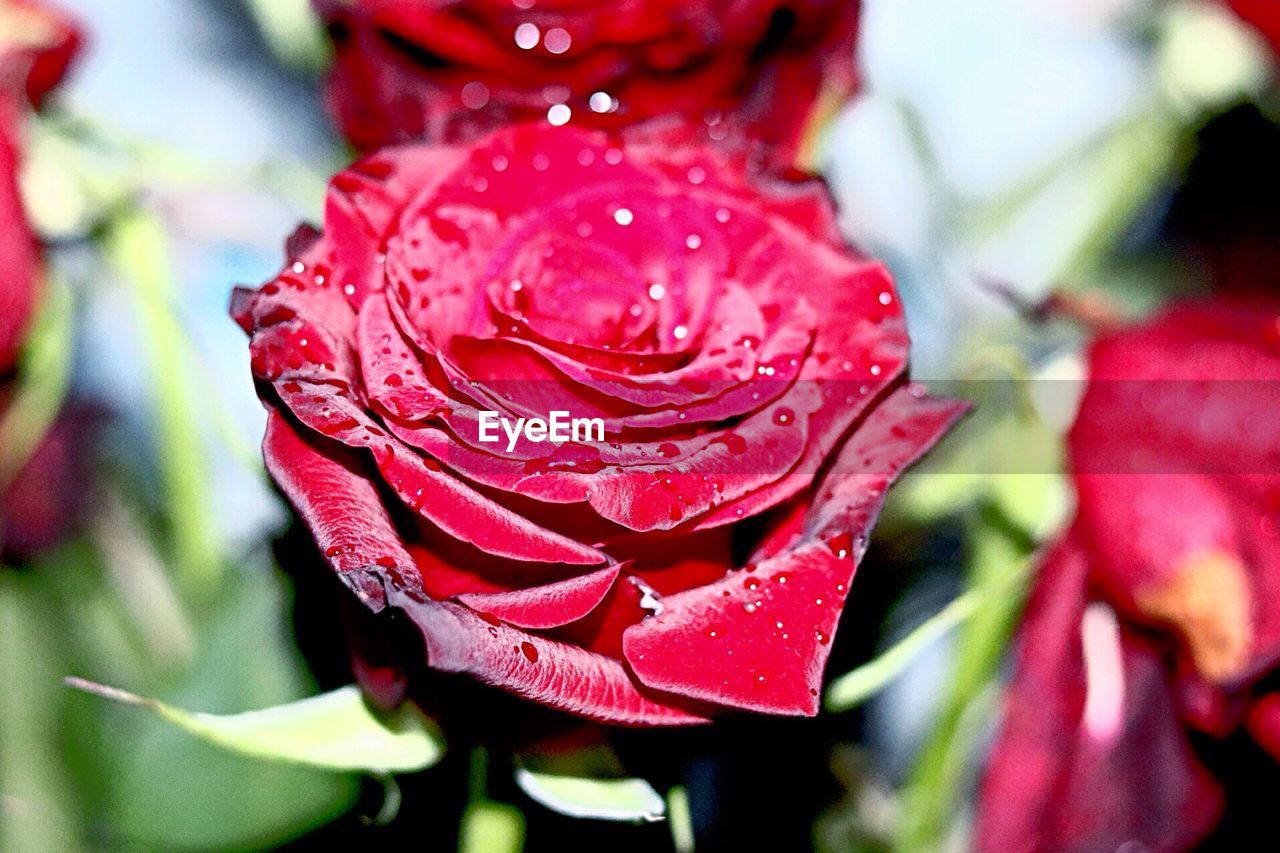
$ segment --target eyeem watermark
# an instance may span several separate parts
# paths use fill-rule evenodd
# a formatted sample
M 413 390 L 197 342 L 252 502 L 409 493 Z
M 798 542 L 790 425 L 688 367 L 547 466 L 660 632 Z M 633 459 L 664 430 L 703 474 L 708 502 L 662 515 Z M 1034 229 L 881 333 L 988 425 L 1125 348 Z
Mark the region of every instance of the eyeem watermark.
M 602 418 L 571 418 L 568 411 L 557 410 L 550 412 L 547 420 L 540 418 L 518 418 L 514 422 L 495 411 L 479 411 L 479 441 L 486 443 L 496 443 L 501 441 L 499 430 L 507 436 L 507 453 L 513 452 L 521 435 L 530 442 L 538 443 L 549 441 L 558 446 L 569 441 L 576 442 L 587 441 L 604 442 L 604 422 Z

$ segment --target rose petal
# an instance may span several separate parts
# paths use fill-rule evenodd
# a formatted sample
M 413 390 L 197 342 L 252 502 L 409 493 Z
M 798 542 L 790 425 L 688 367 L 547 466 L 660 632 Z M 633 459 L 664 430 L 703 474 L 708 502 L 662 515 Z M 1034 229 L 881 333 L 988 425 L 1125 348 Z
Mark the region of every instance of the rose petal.
M 480 615 L 460 605 L 426 599 L 396 583 L 384 572 L 371 572 L 384 585 L 389 603 L 403 611 L 423 633 L 429 665 L 444 672 L 468 672 L 482 682 L 595 721 L 625 725 L 664 726 L 688 725 L 708 722 L 705 709 L 676 697 L 668 697 L 637 684 L 619 661 L 505 625 L 487 623 Z
M 1057 547 L 1043 565 L 1019 643 L 1019 662 L 1009 691 L 1001 735 L 983 781 L 977 835 L 978 850 L 1042 849 L 1115 850 L 1134 842 L 1152 850 L 1189 849 L 1216 822 L 1222 807 L 1221 792 L 1195 759 L 1181 727 L 1159 656 L 1150 645 L 1117 627 L 1111 610 L 1102 605 L 1086 617 L 1086 562 L 1079 545 L 1069 539 Z
M 722 580 L 664 598 L 661 613 L 628 629 L 624 636 L 624 655 L 638 677 L 649 686 L 707 701 L 771 713 L 816 715 L 822 675 L 847 591 L 889 483 L 941 436 L 964 410 L 964 404 L 918 398 L 904 387 L 878 407 L 851 439 L 819 488 L 822 497 L 808 513 L 803 537 L 791 548 L 745 571 L 731 573 Z M 682 655 L 670 655 L 670 648 L 682 648 Z
M 472 609 L 498 618 L 509 623 L 523 628 L 544 629 L 561 626 L 585 617 L 604 599 L 619 574 L 620 566 L 615 564 L 594 571 L 539 586 L 504 592 L 470 593 L 459 596 L 458 600 Z

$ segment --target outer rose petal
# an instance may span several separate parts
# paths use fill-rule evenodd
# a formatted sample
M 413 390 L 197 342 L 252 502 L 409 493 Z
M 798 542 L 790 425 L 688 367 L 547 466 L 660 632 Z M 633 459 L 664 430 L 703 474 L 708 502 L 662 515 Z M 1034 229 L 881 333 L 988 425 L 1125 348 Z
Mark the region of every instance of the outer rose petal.
M 1002 730 L 983 782 L 976 841 L 979 851 L 1113 851 L 1135 842 L 1150 850 L 1188 849 L 1214 825 L 1222 808 L 1221 793 L 1191 753 L 1160 658 L 1148 643 L 1120 629 L 1107 607 L 1086 613 L 1086 557 L 1070 536 L 1044 562 L 1025 620 L 1014 679 L 1009 688 Z
M 710 721 L 696 704 L 674 697 L 667 697 L 639 686 L 619 661 L 559 641 L 539 636 L 500 623 L 496 625 L 461 605 L 430 600 L 398 584 L 385 572 L 374 570 L 364 575 L 384 584 L 388 601 L 403 611 L 423 633 L 429 666 L 440 671 L 470 673 L 481 681 L 519 695 L 600 722 L 642 726 L 691 725 Z
M 890 482 L 938 440 L 967 406 L 952 401 L 919 400 L 904 387 L 882 403 L 848 442 L 819 490 L 830 496 L 807 511 L 805 528 L 797 544 L 745 571 L 734 572 L 719 581 L 662 599 L 661 613 L 629 628 L 624 635 L 624 655 L 638 677 L 648 686 L 704 700 L 763 712 L 816 715 L 822 675 L 847 591 Z
M 381 559 L 393 566 L 410 567 L 415 563 L 403 546 L 377 489 L 365 474 L 358 454 L 340 444 L 317 436 L 306 438 L 279 412 L 268 405 L 268 419 L 263 448 L 267 470 L 308 526 L 329 563 L 349 587 L 373 610 L 380 610 L 386 604 L 382 586 L 358 571 Z

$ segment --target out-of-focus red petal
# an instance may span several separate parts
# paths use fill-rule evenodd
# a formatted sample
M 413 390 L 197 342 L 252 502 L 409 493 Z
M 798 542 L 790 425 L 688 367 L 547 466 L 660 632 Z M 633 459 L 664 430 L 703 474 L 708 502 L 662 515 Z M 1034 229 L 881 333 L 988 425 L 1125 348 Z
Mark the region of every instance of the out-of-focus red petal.
M 976 843 L 979 851 L 1117 850 L 1134 842 L 1149 850 L 1187 850 L 1215 824 L 1222 809 L 1221 792 L 1195 758 L 1182 727 L 1161 657 L 1147 642 L 1121 628 L 1106 604 L 1089 605 L 1087 594 L 1087 558 L 1077 542 L 1068 537 L 1044 560 L 1020 636 L 1017 667 L 1007 694 L 1002 728 L 982 785 Z

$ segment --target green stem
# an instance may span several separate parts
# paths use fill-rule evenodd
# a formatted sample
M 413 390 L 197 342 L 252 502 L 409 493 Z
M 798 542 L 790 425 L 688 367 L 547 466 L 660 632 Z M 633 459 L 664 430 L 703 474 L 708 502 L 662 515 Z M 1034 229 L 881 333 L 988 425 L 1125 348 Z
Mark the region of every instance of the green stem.
M 833 681 L 829 686 L 824 701 L 826 710 L 835 713 L 847 711 L 867 701 L 902 674 L 933 643 L 975 615 L 988 598 L 1006 595 L 1011 585 L 1021 583 L 1029 570 L 1029 565 L 1025 563 L 979 587 L 970 588 L 878 656 Z
M 902 820 L 893 846 L 900 853 L 936 850 L 944 840 L 955 812 L 962 779 L 981 719 L 978 701 L 987 691 L 996 674 L 1024 598 L 1024 585 L 1009 586 L 1004 594 L 981 596 L 958 641 L 952 666 L 952 680 L 938 718 L 903 792 Z M 1023 564 L 1034 545 L 1024 533 L 1009 523 L 993 503 L 983 507 L 975 530 L 970 565 L 969 590 L 980 591 L 1010 576 L 1011 567 Z
M 72 358 L 72 324 L 73 302 L 70 290 L 61 279 L 51 275 L 47 278 L 45 292 L 23 350 L 15 391 L 10 405 L 0 415 L 0 490 L 4 489 L 29 461 L 55 420 L 65 398 L 69 384 Z
M 119 214 L 108 226 L 105 238 L 108 255 L 130 289 L 150 369 L 159 465 L 167 508 L 172 559 L 182 588 L 198 600 L 214 594 L 221 580 L 221 557 L 209 499 L 208 475 L 192 387 L 183 330 L 176 323 L 169 306 L 172 299 L 174 278 L 170 265 L 168 239 L 159 217 L 139 207 Z

